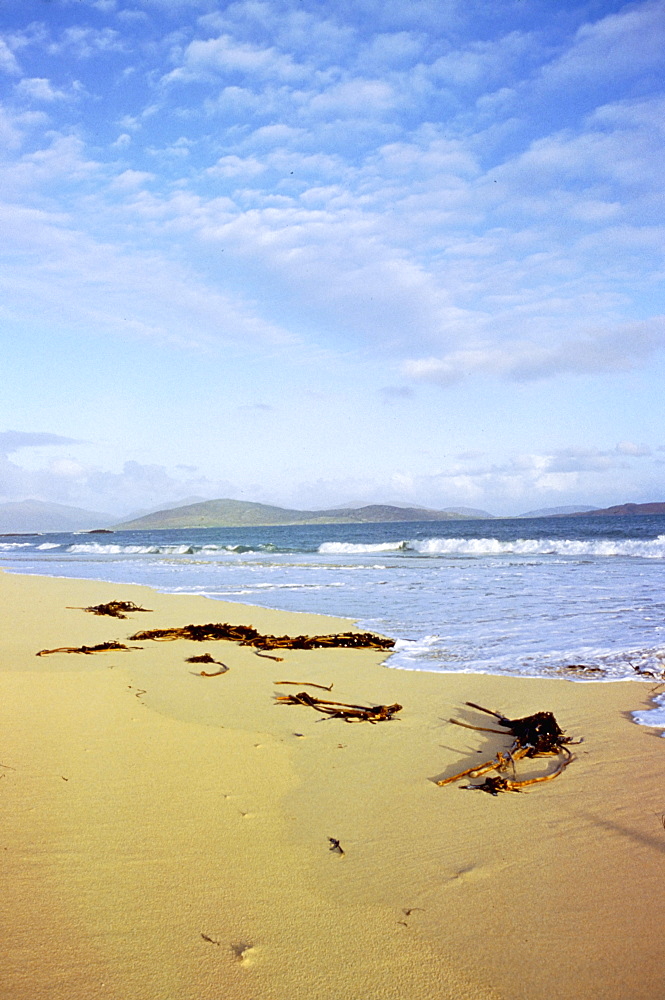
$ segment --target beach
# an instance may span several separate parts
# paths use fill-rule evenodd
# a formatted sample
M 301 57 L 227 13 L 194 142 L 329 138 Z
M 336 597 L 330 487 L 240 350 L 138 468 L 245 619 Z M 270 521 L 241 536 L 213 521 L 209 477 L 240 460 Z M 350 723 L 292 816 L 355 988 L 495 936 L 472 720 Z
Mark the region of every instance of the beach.
M 280 663 L 234 642 L 129 641 L 135 631 L 216 622 L 250 625 L 269 635 L 329 634 L 353 629 L 350 621 L 160 593 L 145 587 L 1 573 L 0 743 L 3 963 L 1 995 L 9 1000 L 126 1000 L 237 1000 L 544 1000 L 554 995 L 603 1000 L 654 1000 L 662 995 L 665 912 L 662 883 L 665 848 L 663 772 L 665 745 L 661 731 L 634 724 L 630 712 L 650 707 L 655 684 L 635 681 L 598 683 L 389 669 L 384 652 L 368 649 L 283 650 Z M 557 779 L 497 796 L 434 783 L 508 748 L 511 738 L 455 727 L 449 718 L 492 726 L 492 721 L 465 706 L 470 700 L 513 719 L 546 709 L 573 740 L 574 760 Z M 347 723 L 302 706 L 276 703 L 275 696 L 301 691 L 342 702 L 404 706 L 392 721 Z M 152 610 L 115 621 L 80 609 L 112 600 L 129 601 Z M 94 653 L 34 655 L 40 650 L 93 645 L 113 640 L 141 648 Z M 229 671 L 209 678 L 186 658 L 208 652 Z M 534 774 L 553 770 L 551 760 L 530 762 Z M 276 686 L 287 679 L 303 686 Z

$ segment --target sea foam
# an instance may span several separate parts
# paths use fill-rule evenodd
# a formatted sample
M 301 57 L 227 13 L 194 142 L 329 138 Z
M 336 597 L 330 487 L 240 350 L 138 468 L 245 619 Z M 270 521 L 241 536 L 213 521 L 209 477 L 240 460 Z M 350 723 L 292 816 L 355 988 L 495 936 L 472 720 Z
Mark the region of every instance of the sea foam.
M 660 535 L 656 538 L 648 540 L 630 539 L 599 539 L 595 540 L 563 539 L 528 539 L 502 540 L 491 537 L 476 538 L 458 537 L 446 538 L 436 537 L 420 540 L 405 540 L 374 544 L 363 544 L 340 542 L 325 542 L 317 550 L 322 554 L 357 554 L 377 552 L 412 552 L 422 555 L 446 557 L 478 557 L 511 555 L 522 556 L 605 557 L 630 557 L 654 559 L 665 559 L 665 535 Z
M 665 693 L 654 696 L 653 701 L 657 707 L 648 710 L 631 713 L 635 722 L 641 725 L 646 726 L 665 729 Z M 660 735 L 665 738 L 665 731 Z

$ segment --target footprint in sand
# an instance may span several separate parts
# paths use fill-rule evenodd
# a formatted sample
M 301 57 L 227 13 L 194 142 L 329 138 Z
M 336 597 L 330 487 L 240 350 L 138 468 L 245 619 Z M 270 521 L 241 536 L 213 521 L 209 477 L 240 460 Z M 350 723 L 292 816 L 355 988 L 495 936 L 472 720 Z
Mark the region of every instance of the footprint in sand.
M 487 877 L 489 873 L 482 868 L 477 866 L 472 865 L 461 869 L 452 875 L 450 881 L 463 880 L 472 880 L 481 879 Z
M 254 963 L 256 956 L 256 948 L 250 943 L 241 942 L 236 944 L 232 944 L 231 947 L 232 952 L 238 962 L 245 966 L 249 966 Z

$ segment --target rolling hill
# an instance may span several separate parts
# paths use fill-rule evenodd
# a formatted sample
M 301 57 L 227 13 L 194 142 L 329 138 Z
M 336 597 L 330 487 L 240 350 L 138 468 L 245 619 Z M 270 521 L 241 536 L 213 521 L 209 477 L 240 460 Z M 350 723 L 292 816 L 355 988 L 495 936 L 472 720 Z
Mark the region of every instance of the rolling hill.
M 665 514 L 665 502 L 649 502 L 640 504 L 630 503 L 626 503 L 601 509 L 588 510 L 587 514 L 593 516 L 649 515 L 650 514 Z
M 357 508 L 307 511 L 284 508 L 257 503 L 227 499 L 217 499 L 161 511 L 115 525 L 117 530 L 152 530 L 176 528 L 262 526 L 335 523 L 361 523 L 458 520 L 467 519 L 468 515 L 443 511 L 385 505 L 369 505 Z
M 569 516 L 577 514 L 592 513 L 596 512 L 592 506 L 574 505 L 576 506 L 564 506 L 540 509 L 531 511 L 518 515 L 521 518 L 532 518 L 561 516 Z

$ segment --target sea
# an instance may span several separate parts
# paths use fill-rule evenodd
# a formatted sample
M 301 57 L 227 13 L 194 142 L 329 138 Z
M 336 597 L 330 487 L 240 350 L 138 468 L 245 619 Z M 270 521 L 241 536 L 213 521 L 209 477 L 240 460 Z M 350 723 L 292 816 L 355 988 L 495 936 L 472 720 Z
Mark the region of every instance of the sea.
M 144 584 L 163 592 L 194 595 L 290 611 L 313 612 L 353 619 L 360 627 L 395 638 L 396 646 L 386 665 L 397 669 L 484 673 L 593 682 L 612 680 L 665 681 L 665 515 L 633 516 L 595 516 L 220 528 L 9 535 L 0 535 L 0 566 L 12 572 L 110 581 L 119 585 L 117 599 L 123 599 L 121 584 Z M 636 714 L 636 722 L 665 728 L 665 695 L 654 695 L 655 710 Z

